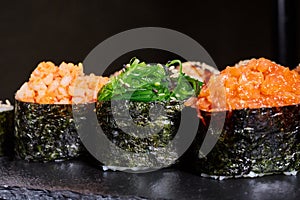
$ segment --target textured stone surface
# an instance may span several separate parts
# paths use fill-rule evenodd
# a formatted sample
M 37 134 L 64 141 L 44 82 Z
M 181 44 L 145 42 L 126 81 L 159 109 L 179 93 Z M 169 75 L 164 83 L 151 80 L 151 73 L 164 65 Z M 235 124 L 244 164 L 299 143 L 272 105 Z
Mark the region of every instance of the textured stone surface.
M 16 187 L 12 187 L 7 186 L 3 187 L 0 187 L 0 195 L 1 199 L 33 199 L 40 200 L 38 199 L 44 200 L 65 199 L 88 199 L 109 200 L 126 200 L 128 199 L 141 200 L 146 198 L 132 197 L 117 197 L 107 195 L 107 196 L 102 195 L 84 194 L 68 191 L 53 191 L 45 190 L 31 189 Z
M 160 170 L 155 172 L 135 174 L 126 173 L 122 172 L 102 171 L 100 167 L 95 164 L 88 164 L 82 161 L 68 161 L 56 163 L 30 163 L 22 161 L 11 161 L 6 158 L 0 158 L 0 198 L 5 199 L 110 199 L 213 199 L 297 199 L 300 195 L 300 176 L 291 176 L 277 175 L 251 179 L 247 178 L 241 179 L 234 179 L 219 181 L 202 177 L 174 168 Z

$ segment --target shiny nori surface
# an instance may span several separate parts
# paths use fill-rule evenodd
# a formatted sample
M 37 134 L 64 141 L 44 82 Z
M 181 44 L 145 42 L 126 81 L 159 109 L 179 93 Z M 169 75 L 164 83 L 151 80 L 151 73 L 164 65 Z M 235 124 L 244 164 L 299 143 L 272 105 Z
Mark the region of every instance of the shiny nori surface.
M 116 111 L 111 105 L 111 101 L 105 101 L 97 102 L 96 106 L 97 118 L 103 132 L 111 143 L 109 147 L 110 151 L 105 163 L 106 166 L 118 167 L 117 170 L 122 170 L 141 169 L 145 170 L 165 167 L 173 164 L 177 159 L 177 151 L 174 145 L 171 141 L 175 136 L 179 128 L 181 116 L 181 112 L 183 108 L 183 103 L 178 101 L 154 102 L 138 102 L 127 100 L 121 100 L 126 102 L 118 106 Z M 150 111 L 156 105 L 160 105 L 166 112 L 162 115 L 158 114 L 155 119 L 150 115 L 154 111 Z M 127 110 L 127 115 L 123 115 L 123 110 Z M 144 127 L 149 128 L 148 130 L 142 131 Z M 116 115 L 118 116 L 118 122 L 116 122 Z M 157 114 L 157 110 L 153 113 Z
M 13 127 L 13 118 L 14 120 L 13 114 L 13 110 L 9 110 L 11 111 L 6 111 L 0 112 L 0 156 L 5 155 L 10 155 L 12 151 L 11 152 L 12 146 Z
M 113 110 L 111 106 L 111 101 L 98 101 L 96 105 L 97 118 L 102 129 L 110 141 L 111 141 L 116 145 L 124 150 L 136 153 L 143 153 L 150 152 L 157 148 L 166 146 L 171 139 L 176 135 L 180 121 L 180 113 L 183 108 L 183 104 L 181 101 L 149 102 L 139 102 L 127 100 L 124 100 L 125 104 L 119 104 L 118 110 L 129 110 L 130 116 L 118 116 L 121 120 L 119 121 L 120 125 L 117 124 L 113 114 Z M 159 126 L 163 127 L 158 133 L 142 133 L 150 136 L 142 138 L 140 138 L 138 131 L 135 127 L 131 127 L 131 122 L 141 127 L 145 126 L 149 126 L 150 130 L 151 130 Z M 165 109 L 165 115 L 158 116 L 158 118 L 154 120 L 149 115 L 149 111 L 157 103 Z M 119 125 L 126 128 L 125 132 Z
M 83 146 L 77 133 L 72 113 L 72 105 L 46 104 L 40 104 L 23 102 L 16 100 L 15 107 L 15 149 L 17 157 L 30 161 L 52 161 L 65 160 L 79 156 L 83 151 Z
M 201 121 L 199 129 L 196 148 L 194 143 L 193 153 L 197 158 L 194 167 L 197 172 L 213 175 L 224 176 L 230 176 L 237 177 L 241 175 L 246 175 L 252 172 L 263 175 L 287 172 L 300 171 L 300 105 L 292 105 L 290 106 L 254 109 L 249 109 L 235 110 L 226 113 L 226 118 L 224 126 L 218 141 L 211 152 L 204 158 L 197 157 L 199 149 L 207 131 L 211 113 L 200 111 L 206 125 Z

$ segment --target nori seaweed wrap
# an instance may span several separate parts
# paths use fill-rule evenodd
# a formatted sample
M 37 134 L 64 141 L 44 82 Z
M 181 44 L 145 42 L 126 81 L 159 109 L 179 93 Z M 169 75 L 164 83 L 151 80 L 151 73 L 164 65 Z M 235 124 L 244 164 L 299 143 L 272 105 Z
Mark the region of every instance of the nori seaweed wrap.
M 300 105 L 290 105 L 292 106 L 274 107 L 270 108 L 246 109 L 227 111 L 224 126 L 222 132 L 208 132 L 208 126 L 212 113 L 210 112 L 200 111 L 203 118 L 200 123 L 199 132 L 197 137 L 198 141 L 198 146 L 194 150 L 194 155 L 198 155 L 196 161 L 194 170 L 201 173 L 207 175 L 218 178 L 227 177 L 233 177 L 248 176 L 250 177 L 281 173 L 294 173 L 300 170 Z M 206 134 L 212 134 L 219 138 L 211 152 L 203 158 L 200 151 L 198 152 Z
M 18 158 L 24 159 L 30 161 L 57 161 L 66 160 L 77 157 L 83 153 L 84 148 L 77 133 L 74 121 L 73 122 L 72 105 L 68 104 L 42 104 L 23 102 L 16 100 L 15 107 L 15 151 Z
M 182 69 L 181 62 L 177 60 L 169 63 L 165 66 L 158 64 L 147 64 L 134 58 L 119 75 L 111 79 L 111 81 L 100 90 L 96 107 L 97 117 L 100 125 L 105 135 L 117 148 L 112 148 L 112 159 L 105 163 L 104 169 L 122 170 L 133 169 L 135 170 L 162 166 L 163 167 L 173 164 L 177 157 L 177 153 L 175 147 L 165 148 L 175 136 L 178 130 L 180 123 L 181 113 L 184 108 L 184 101 L 189 98 L 198 94 L 201 88 L 202 83 L 183 74 Z M 180 70 L 176 70 L 173 65 L 176 63 L 180 65 Z M 121 151 L 129 153 L 124 156 Z M 137 155 L 147 155 L 144 158 Z
M 300 94 L 298 90 L 300 85 L 300 77 L 296 72 L 263 58 L 259 58 L 241 62 L 233 67 L 227 67 L 216 79 L 212 78 L 208 85 L 204 86 L 199 96 L 197 104 L 199 109 L 200 125 L 198 131 L 197 137 L 189 151 L 189 159 L 194 161 L 189 164 L 189 167 L 204 176 L 212 177 L 218 179 L 244 177 L 253 177 L 266 175 L 283 173 L 289 175 L 296 175 L 300 168 Z M 208 154 L 204 154 L 201 149 L 205 145 L 205 140 L 207 136 L 218 139 L 216 143 Z M 211 98 L 218 102 L 218 95 L 225 91 L 224 98 L 226 105 L 213 107 L 211 102 Z M 213 122 L 216 124 L 223 123 L 223 128 L 219 129 L 208 126 Z M 225 85 L 223 88 L 214 87 L 214 81 Z M 213 92 L 213 88 L 215 88 L 214 96 L 210 96 Z
M 97 102 L 96 111 L 97 109 L 97 117 L 104 132 L 111 141 L 119 147 L 125 150 L 137 153 L 147 153 L 152 151 L 157 148 L 166 146 L 170 140 L 174 138 L 180 123 L 180 114 L 184 106 L 182 102 L 178 101 L 162 102 L 139 102 L 127 100 L 121 103 L 118 103 L 118 109 L 123 111 L 128 110 L 130 114 L 130 119 L 126 113 L 122 113 L 114 114 L 114 109 L 109 101 L 105 101 Z M 157 119 L 153 120 L 149 114 L 151 109 L 157 105 L 161 106 L 164 110 L 166 115 L 159 115 Z M 132 122 L 141 127 L 147 125 L 150 127 L 146 129 L 138 129 L 134 126 L 132 126 Z M 151 133 L 158 127 L 164 127 L 158 132 Z M 143 138 L 138 138 L 141 134 L 150 136 Z M 138 131 L 150 131 L 147 133 L 142 133 Z M 118 122 L 117 124 L 115 117 L 118 116 Z
M 12 142 L 13 134 L 13 107 L 7 100 L 6 104 L 2 104 L 1 100 L 0 102 L 0 156 L 7 155 L 12 155 L 13 151 L 12 146 L 13 146 Z

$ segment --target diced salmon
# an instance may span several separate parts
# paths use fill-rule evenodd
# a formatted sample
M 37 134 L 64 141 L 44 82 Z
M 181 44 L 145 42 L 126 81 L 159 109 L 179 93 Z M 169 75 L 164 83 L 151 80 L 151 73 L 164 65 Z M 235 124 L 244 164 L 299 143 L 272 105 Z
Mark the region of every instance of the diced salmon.
M 63 62 L 58 66 L 51 62 L 40 62 L 37 67 L 32 73 L 30 77 L 28 82 L 24 83 L 21 88 L 17 92 L 15 98 L 20 101 L 37 103 L 44 104 L 63 104 L 82 103 L 95 102 L 97 99 L 97 94 L 100 89 L 110 80 L 106 77 L 97 76 L 93 74 L 88 75 L 84 75 L 83 71 L 83 67 L 81 63 L 75 65 L 72 63 L 67 63 Z
M 252 59 L 246 62 L 242 62 L 232 67 L 228 67 L 220 73 L 217 79 L 220 80 L 215 82 L 222 82 L 225 88 L 226 98 L 226 110 L 249 108 L 274 107 L 289 105 L 300 104 L 300 74 L 295 70 L 291 70 L 288 68 L 277 64 L 265 58 L 261 58 L 257 59 Z M 213 102 L 209 88 L 204 86 L 199 95 L 197 104 L 199 109 L 203 110 L 212 111 L 212 106 L 208 104 Z M 215 88 L 212 85 L 211 88 Z

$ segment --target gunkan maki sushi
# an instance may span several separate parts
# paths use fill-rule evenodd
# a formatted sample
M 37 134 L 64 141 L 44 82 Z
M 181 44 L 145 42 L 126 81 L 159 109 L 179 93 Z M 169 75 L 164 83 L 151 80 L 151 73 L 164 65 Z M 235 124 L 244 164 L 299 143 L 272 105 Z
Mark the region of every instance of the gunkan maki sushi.
M 174 163 L 177 157 L 176 147 L 166 148 L 170 141 L 175 137 L 180 123 L 181 113 L 184 108 L 184 102 L 189 98 L 197 96 L 201 90 L 202 82 L 188 76 L 182 72 L 182 63 L 178 60 L 172 61 L 165 65 L 159 64 L 148 64 L 144 62 L 140 62 L 137 58 L 133 58 L 122 71 L 118 73 L 100 90 L 96 107 L 97 117 L 100 125 L 103 131 L 106 136 L 116 148 L 111 148 L 104 169 L 124 170 L 131 169 L 141 169 L 166 167 Z M 174 67 L 179 65 L 179 71 Z
M 195 162 L 189 166 L 202 175 L 220 179 L 232 177 L 253 177 L 266 175 L 283 173 L 288 174 L 296 174 L 300 169 L 300 79 L 300 75 L 294 70 L 284 67 L 264 58 L 243 61 L 232 67 L 228 67 L 221 72 L 219 76 L 210 79 L 209 83 L 202 88 L 196 105 L 199 110 L 200 124 L 196 145 L 192 148 Z M 208 145 L 202 143 L 208 134 L 218 139 L 211 151 L 205 155 L 201 151 L 201 145 Z M 218 121 L 223 119 L 217 117 L 220 113 L 224 113 L 225 119 L 223 129 L 218 131 L 209 126 L 212 120 Z M 221 106 L 212 107 L 213 101 L 223 101 L 219 97 L 221 92 L 225 92 L 225 104 Z M 216 87 L 216 83 L 222 83 L 223 87 Z
M 51 62 L 41 62 L 32 73 L 28 82 L 25 82 L 20 89 L 16 92 L 15 101 L 15 150 L 17 157 L 30 161 L 55 161 L 64 160 L 77 157 L 82 154 L 84 148 L 77 133 L 72 112 L 72 104 L 77 104 L 84 107 L 87 104 L 96 102 L 97 97 L 97 93 L 108 80 L 108 78 L 97 76 L 93 74 L 88 75 L 84 75 L 82 64 L 75 65 L 71 63 L 62 63 L 58 66 Z
M 13 107 L 7 99 L 4 104 L 1 100 L 0 103 L 0 156 L 7 155 L 11 155 L 12 153 L 12 147 L 11 149 L 12 144 L 13 126 Z

